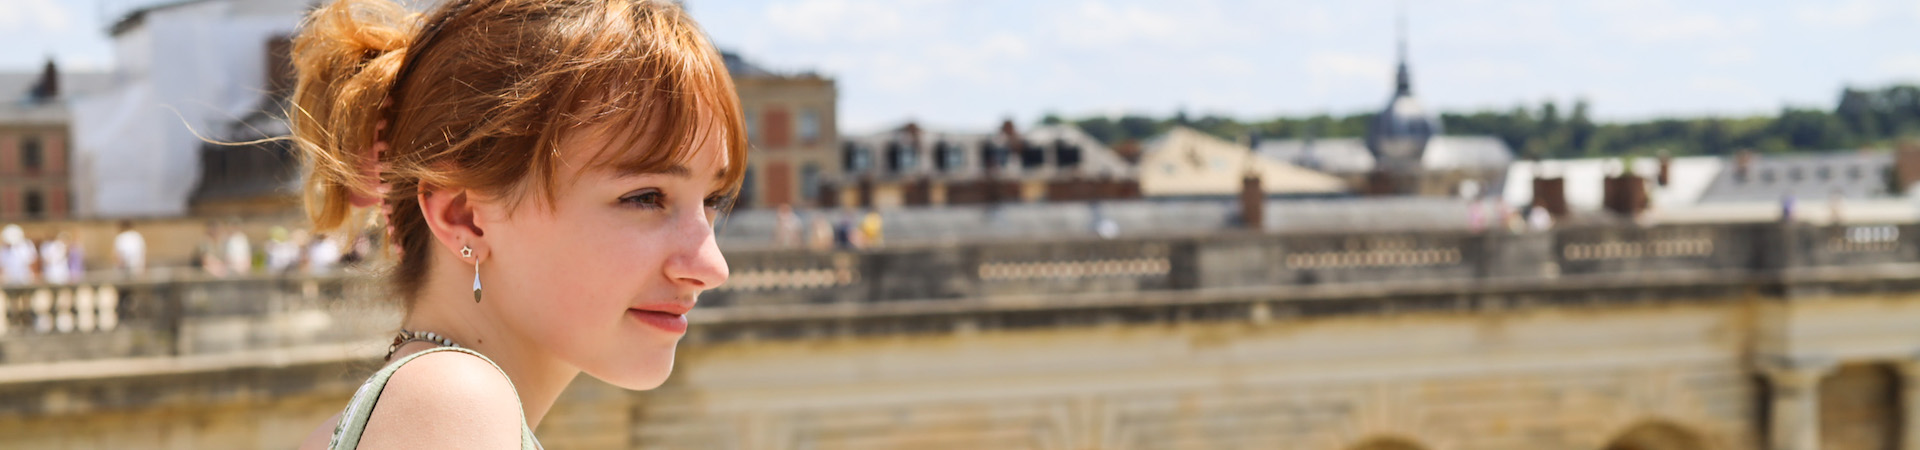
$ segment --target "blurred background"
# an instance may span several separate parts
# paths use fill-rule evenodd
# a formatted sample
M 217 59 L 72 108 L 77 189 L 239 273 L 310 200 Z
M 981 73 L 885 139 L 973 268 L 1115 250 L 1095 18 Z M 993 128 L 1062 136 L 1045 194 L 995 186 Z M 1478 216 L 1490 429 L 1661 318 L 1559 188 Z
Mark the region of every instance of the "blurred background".
M 1920 97 L 1920 3 L 1909 1 L 1198 1 L 694 0 L 684 4 L 722 49 L 745 109 L 752 146 L 741 203 L 716 229 L 733 274 L 728 284 L 703 295 L 672 380 L 658 390 L 631 393 L 581 376 L 537 431 L 551 448 L 924 449 L 940 448 L 1679 449 L 1920 449 Z M 307 230 L 297 193 L 303 167 L 284 136 L 290 40 L 312 0 L 0 0 L 0 218 L 0 448 L 287 448 L 339 410 L 381 357 L 399 316 L 373 275 L 384 253 L 376 224 L 331 236 Z

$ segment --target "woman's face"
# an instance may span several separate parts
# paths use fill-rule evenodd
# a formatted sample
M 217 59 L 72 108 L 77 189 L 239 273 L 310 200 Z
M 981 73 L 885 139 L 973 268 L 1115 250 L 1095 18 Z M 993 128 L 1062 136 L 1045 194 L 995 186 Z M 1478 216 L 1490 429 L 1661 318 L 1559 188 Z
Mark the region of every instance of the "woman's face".
M 716 245 L 712 224 L 726 192 L 721 174 L 729 163 L 722 138 L 708 135 L 687 165 L 653 173 L 622 173 L 609 164 L 589 165 L 594 156 L 616 142 L 605 127 L 589 127 L 563 137 L 552 207 L 534 189 L 509 215 L 489 210 L 486 201 L 477 206 L 489 252 L 480 270 L 487 296 L 505 300 L 482 303 L 506 320 L 508 331 L 603 381 L 632 390 L 658 387 L 671 372 L 676 344 L 686 330 L 685 312 L 693 306 L 699 293 L 725 283 L 729 270 Z

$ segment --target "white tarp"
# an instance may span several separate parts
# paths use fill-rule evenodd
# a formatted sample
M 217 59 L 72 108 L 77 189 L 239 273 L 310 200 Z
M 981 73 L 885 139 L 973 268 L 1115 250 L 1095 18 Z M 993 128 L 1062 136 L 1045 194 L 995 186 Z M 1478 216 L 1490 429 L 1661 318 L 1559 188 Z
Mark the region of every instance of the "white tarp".
M 183 215 L 199 178 L 201 140 L 194 131 L 213 139 L 224 135 L 228 124 L 259 108 L 265 95 L 268 42 L 275 37 L 291 35 L 306 4 L 301 0 L 211 0 L 150 9 L 139 23 L 115 37 L 114 86 L 73 101 L 75 207 L 78 215 L 89 217 L 166 216 Z

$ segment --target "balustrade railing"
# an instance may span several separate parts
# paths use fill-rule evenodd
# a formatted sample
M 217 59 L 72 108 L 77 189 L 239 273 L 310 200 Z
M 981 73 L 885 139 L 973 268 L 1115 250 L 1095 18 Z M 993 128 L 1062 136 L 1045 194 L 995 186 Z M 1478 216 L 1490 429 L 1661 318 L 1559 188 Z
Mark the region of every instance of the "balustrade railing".
M 1019 242 L 988 242 L 889 248 L 857 252 L 770 250 L 729 252 L 730 282 L 701 296 L 701 309 L 766 310 L 933 300 L 957 301 L 1020 298 L 1023 304 L 1046 301 L 1051 296 L 1073 296 L 1082 302 L 1125 294 L 1137 299 L 1158 293 L 1231 289 L 1242 293 L 1270 288 L 1367 289 L 1410 282 L 1443 283 L 1528 279 L 1550 283 L 1566 277 L 1632 277 L 1681 273 L 1733 275 L 1920 263 L 1920 224 L 1821 226 L 1766 224 L 1567 228 L 1535 233 L 1467 232 L 1240 234 Z M 14 364 L 79 359 L 192 355 L 376 339 L 397 325 L 397 311 L 369 277 L 344 275 L 325 277 L 186 278 L 170 280 L 0 287 L 0 363 Z

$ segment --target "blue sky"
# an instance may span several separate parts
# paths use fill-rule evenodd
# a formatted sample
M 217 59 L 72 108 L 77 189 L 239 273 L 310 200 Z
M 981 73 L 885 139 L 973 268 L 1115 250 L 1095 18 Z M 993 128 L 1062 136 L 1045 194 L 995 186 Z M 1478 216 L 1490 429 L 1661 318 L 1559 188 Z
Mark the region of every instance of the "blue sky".
M 1379 108 L 1390 92 L 1394 53 L 1394 0 L 1157 0 L 688 0 L 689 8 L 719 43 L 776 70 L 817 70 L 839 80 L 841 130 L 866 131 L 914 119 L 937 127 L 987 128 L 1006 116 L 1030 122 L 1049 110 L 1072 116 L 1134 112 L 1166 114 L 1179 109 L 1260 119 L 1278 114 L 1345 113 Z M 1662 116 L 1768 114 L 1785 105 L 1830 107 L 1842 86 L 1872 87 L 1897 82 L 1920 82 L 1920 0 L 1741 1 L 1719 0 L 1407 0 L 1416 93 L 1431 107 L 1458 112 L 1587 97 L 1602 120 L 1628 120 Z M 100 68 L 112 60 L 102 31 L 102 0 L 0 0 L 0 70 L 33 68 L 50 53 L 71 66 Z M 104 0 L 108 5 L 152 0 Z

